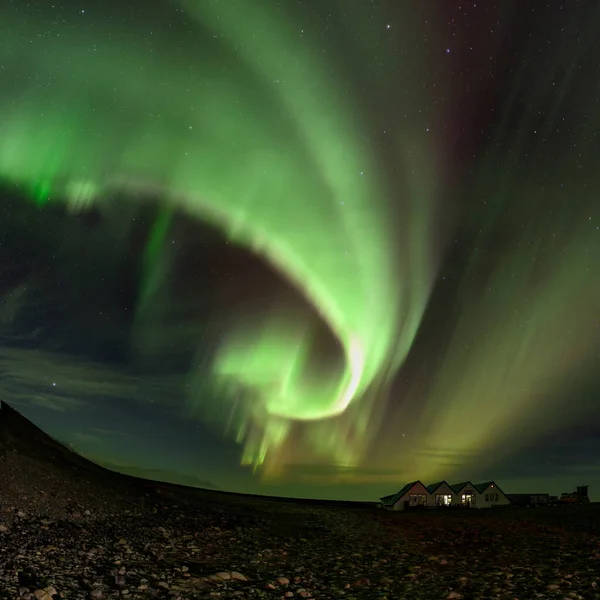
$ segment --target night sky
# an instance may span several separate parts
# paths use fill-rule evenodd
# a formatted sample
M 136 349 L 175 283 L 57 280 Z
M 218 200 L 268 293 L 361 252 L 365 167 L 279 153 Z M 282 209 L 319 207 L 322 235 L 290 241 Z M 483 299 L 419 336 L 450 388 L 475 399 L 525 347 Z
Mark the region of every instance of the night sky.
M 594 2 L 379 0 L 174 0 L 170 1 L 4 0 L 0 12 L 0 396 L 55 437 L 102 464 L 136 474 L 231 491 L 319 498 L 374 500 L 413 480 L 496 480 L 505 492 L 564 492 L 589 483 L 592 499 L 600 499 L 600 108 L 600 6 Z

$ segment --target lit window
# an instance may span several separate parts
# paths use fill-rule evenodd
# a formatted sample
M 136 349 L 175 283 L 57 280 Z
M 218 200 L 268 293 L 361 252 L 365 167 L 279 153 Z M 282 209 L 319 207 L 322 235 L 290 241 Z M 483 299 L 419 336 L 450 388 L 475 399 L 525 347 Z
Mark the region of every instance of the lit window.
M 427 503 L 427 499 L 426 495 L 422 494 L 412 494 L 410 495 L 409 496 L 409 505 L 412 506 L 425 506 Z

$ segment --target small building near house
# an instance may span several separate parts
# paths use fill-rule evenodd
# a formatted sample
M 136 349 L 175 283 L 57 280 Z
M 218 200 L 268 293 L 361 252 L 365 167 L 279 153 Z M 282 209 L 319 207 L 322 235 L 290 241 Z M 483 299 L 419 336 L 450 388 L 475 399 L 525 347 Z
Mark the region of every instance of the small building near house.
M 511 504 L 511 502 L 504 492 L 500 489 L 494 481 L 489 481 L 473 485 L 477 493 L 476 506 L 478 508 L 487 508 L 499 506 L 507 506 Z
M 431 495 L 427 488 L 418 480 L 407 484 L 396 493 L 382 498 L 380 500 L 383 508 L 389 510 L 403 510 L 409 508 L 413 509 L 421 507 L 424 508 L 431 504 Z
M 438 507 L 444 507 L 451 506 L 454 502 L 455 495 L 453 490 L 450 485 L 445 481 L 441 481 L 427 486 L 427 490 L 431 496 L 431 506 Z
M 544 506 L 550 504 L 550 495 L 542 493 L 526 494 L 528 493 L 518 493 L 516 494 L 508 494 L 507 497 L 512 504 L 516 506 Z

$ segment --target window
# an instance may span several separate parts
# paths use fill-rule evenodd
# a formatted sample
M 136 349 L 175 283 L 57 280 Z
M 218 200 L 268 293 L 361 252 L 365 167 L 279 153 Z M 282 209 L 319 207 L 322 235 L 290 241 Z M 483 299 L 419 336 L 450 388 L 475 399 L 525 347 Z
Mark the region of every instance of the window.
M 451 505 L 452 501 L 452 496 L 448 494 L 437 494 L 436 497 L 436 506 L 447 506 Z
M 424 494 L 412 494 L 410 495 L 409 496 L 409 506 L 422 506 L 426 505 L 426 495 Z
M 488 502 L 494 503 L 499 501 L 499 493 L 495 492 L 497 493 L 486 493 L 485 496 L 485 501 Z

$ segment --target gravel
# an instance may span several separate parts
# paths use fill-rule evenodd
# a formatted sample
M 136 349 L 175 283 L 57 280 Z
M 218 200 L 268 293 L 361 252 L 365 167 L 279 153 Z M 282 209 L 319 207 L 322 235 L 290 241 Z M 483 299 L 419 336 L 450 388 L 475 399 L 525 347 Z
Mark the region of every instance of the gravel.
M 572 508 L 477 510 L 412 513 L 390 513 L 372 508 L 332 507 L 268 500 L 203 491 L 129 478 L 73 463 L 63 456 L 30 447 L 26 453 L 6 445 L 0 448 L 0 600 L 104 599 L 108 598 L 190 600 L 204 598 L 238 599 L 287 598 L 398 600 L 574 598 L 600 600 L 600 511 L 596 507 Z
M 517 509 L 482 514 L 392 514 L 369 510 L 338 509 L 245 499 L 207 502 L 205 494 L 195 502 L 189 496 L 178 498 L 178 489 L 166 494 L 162 489 L 141 511 L 125 507 L 118 511 L 86 510 L 58 520 L 15 506 L 3 506 L 0 518 L 0 597 L 46 600 L 97 598 L 271 598 L 388 599 L 413 598 L 435 599 L 506 598 L 600 598 L 600 542 L 597 513 L 593 516 L 596 532 L 582 532 L 551 523 L 561 519 L 557 509 L 530 517 Z

